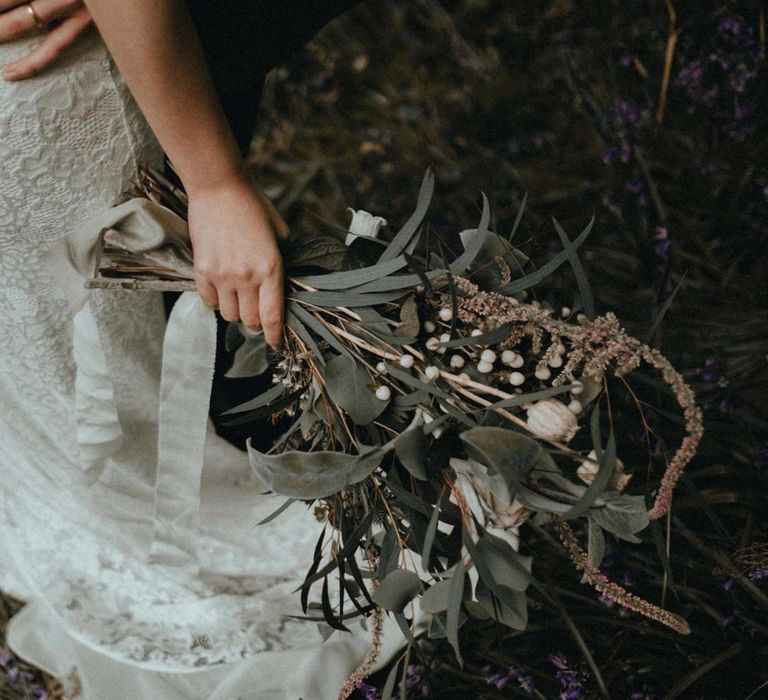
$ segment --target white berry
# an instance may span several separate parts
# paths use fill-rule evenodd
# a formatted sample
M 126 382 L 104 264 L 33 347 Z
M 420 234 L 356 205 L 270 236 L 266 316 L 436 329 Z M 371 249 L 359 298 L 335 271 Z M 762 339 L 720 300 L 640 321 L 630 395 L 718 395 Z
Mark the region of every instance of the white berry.
M 376 368 L 377 372 L 382 373 L 386 373 L 386 366 L 384 362 L 378 362 L 376 366 Z
M 443 321 L 447 322 L 451 320 L 453 316 L 452 309 L 448 308 L 443 308 L 439 310 L 439 318 Z
M 555 355 L 557 356 L 552 357 L 548 362 L 549 367 L 554 368 L 560 368 L 563 364 L 563 358 L 559 355 Z
M 514 361 L 516 357 L 516 353 L 510 350 L 506 350 L 502 352 L 501 358 L 502 362 L 506 365 L 511 365 L 513 361 Z
M 568 405 L 568 409 L 575 415 L 579 415 L 583 412 L 583 407 L 580 401 L 573 399 Z
M 460 374 L 459 373 L 458 378 L 462 384 L 466 384 L 470 382 L 471 378 L 469 374 L 468 374 L 464 372 Z
M 423 327 L 424 331 L 428 333 L 432 333 L 436 330 L 436 326 L 434 322 L 430 320 L 428 320 L 423 323 Z
M 382 401 L 389 400 L 391 395 L 390 387 L 386 386 L 379 386 L 376 391 L 376 397 Z
M 478 371 L 483 374 L 490 373 L 493 369 L 493 364 L 488 362 L 481 361 L 477 365 Z
M 525 360 L 523 356 L 519 354 L 516 354 L 515 359 L 509 364 L 513 368 L 518 369 L 524 366 Z
M 483 335 L 483 332 L 479 329 L 476 328 L 472 330 L 470 334 L 473 337 L 475 337 Z
M 493 350 L 487 349 L 482 352 L 480 359 L 484 362 L 492 364 L 496 361 L 497 357 L 496 353 Z
M 584 389 L 583 384 L 579 381 L 574 381 L 570 393 L 575 396 L 581 395 Z
M 457 369 L 463 368 L 465 364 L 465 360 L 463 356 L 455 354 L 450 357 L 450 366 Z
M 440 370 L 436 367 L 432 365 L 426 367 L 424 372 L 427 379 L 431 381 L 437 378 L 440 374 Z
M 440 347 L 440 340 L 436 337 L 429 337 L 426 342 L 426 347 L 431 351 L 437 351 Z
M 414 357 L 409 354 L 405 354 L 400 358 L 399 363 L 402 367 L 407 369 L 413 367 L 414 363 Z
M 525 381 L 525 377 L 522 373 L 518 372 L 512 372 L 509 377 L 509 383 L 514 386 L 518 386 L 522 385 Z
M 538 368 L 535 372 L 535 377 L 540 380 L 545 381 L 551 378 L 551 371 L 546 367 Z

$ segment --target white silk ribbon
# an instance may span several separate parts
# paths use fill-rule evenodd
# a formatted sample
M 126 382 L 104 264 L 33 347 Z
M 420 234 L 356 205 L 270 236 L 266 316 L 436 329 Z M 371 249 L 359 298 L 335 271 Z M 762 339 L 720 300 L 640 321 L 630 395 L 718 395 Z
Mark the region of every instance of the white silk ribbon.
M 163 348 L 157 440 L 157 465 L 154 490 L 153 533 L 147 562 L 184 575 L 198 571 L 199 516 L 206 429 L 216 350 L 216 321 L 214 312 L 204 304 L 196 292 L 184 292 L 174 305 L 166 326 Z M 126 414 L 112 380 L 112 373 L 117 370 L 108 360 L 98 318 L 93 312 L 84 282 L 93 276 L 103 245 L 103 231 L 108 230 L 118 236 L 121 244 L 134 252 L 147 252 L 170 246 L 191 249 L 186 223 L 172 211 L 147 199 L 135 198 L 99 214 L 86 221 L 43 254 L 55 284 L 60 288 L 75 314 L 73 343 L 77 370 L 75 387 L 76 399 L 77 439 L 82 467 L 92 483 L 97 481 L 109 457 L 115 454 L 123 442 L 121 421 Z

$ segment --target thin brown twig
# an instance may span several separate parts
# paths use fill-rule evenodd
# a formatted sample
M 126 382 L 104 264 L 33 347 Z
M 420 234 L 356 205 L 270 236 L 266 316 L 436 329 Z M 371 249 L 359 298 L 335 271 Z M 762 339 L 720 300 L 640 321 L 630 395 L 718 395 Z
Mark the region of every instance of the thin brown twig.
M 664 119 L 668 91 L 670 82 L 672 66 L 676 46 L 679 36 L 679 32 L 677 26 L 677 17 L 672 0 L 666 0 L 666 5 L 669 18 L 669 28 L 665 53 L 665 61 L 658 105 L 656 113 L 656 120 L 660 125 Z

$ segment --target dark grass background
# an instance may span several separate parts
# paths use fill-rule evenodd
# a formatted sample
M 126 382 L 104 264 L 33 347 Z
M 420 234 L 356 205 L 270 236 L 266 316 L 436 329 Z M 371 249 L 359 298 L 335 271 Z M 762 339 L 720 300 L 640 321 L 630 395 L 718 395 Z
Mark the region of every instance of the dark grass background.
M 317 215 L 346 226 L 349 206 L 386 217 L 393 231 L 410 215 L 425 168 L 434 167 L 438 181 L 428 220 L 435 235 L 449 235 L 477 224 L 481 189 L 491 198 L 497 232 L 508 233 L 526 193 L 527 212 L 513 242 L 539 264 L 557 251 L 553 214 L 573 237 L 594 214 L 597 223 L 581 254 L 601 311 L 613 310 L 635 336 L 652 338 L 695 387 L 706 416 L 706 439 L 678 490 L 671 521 L 660 524 L 655 537 L 668 544 L 670 564 L 667 576 L 650 529 L 639 546 L 614 542 L 602 567 L 634 592 L 686 616 L 694 632 L 685 638 L 603 602 L 580 578 L 550 533 L 527 525 L 522 531 L 524 547 L 535 555 L 534 572 L 560 604 L 554 607 L 531 591 L 530 629 L 521 634 L 488 622 L 466 622 L 460 639 L 466 665 L 459 669 L 447 645 L 433 639 L 408 658 L 409 671 L 398 685 L 410 698 L 587 698 L 743 700 L 768 697 L 768 524 L 766 517 L 768 477 L 768 132 L 764 2 L 569 0 L 533 3 L 486 0 L 419 0 L 379 3 L 369 0 L 329 25 L 305 51 L 269 75 L 249 161 L 294 230 L 307 232 L 322 227 Z M 654 489 L 679 436 L 673 403 L 652 383 L 630 380 L 643 412 L 628 393 L 613 406 L 623 435 L 620 455 L 634 475 L 631 493 Z M 557 305 L 574 305 L 575 282 L 567 271 L 535 293 Z M 34 697 L 11 672 L 0 697 Z M 358 696 L 375 698 L 388 673 L 384 670 Z M 4 657 L 7 676 L 17 662 Z

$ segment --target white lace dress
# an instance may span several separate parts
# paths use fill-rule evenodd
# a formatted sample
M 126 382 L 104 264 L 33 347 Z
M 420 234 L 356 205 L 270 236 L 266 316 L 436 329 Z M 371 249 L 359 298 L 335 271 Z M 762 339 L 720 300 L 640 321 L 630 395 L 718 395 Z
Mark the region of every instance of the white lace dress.
M 29 603 L 8 626 L 9 643 L 20 656 L 67 681 L 71 696 L 88 700 L 231 700 L 240 699 L 325 700 L 334 699 L 347 674 L 359 663 L 368 646 L 368 634 L 355 622 L 353 635 L 337 632 L 324 644 L 315 624 L 286 618 L 286 614 L 301 614 L 295 590 L 304 574 L 321 524 L 299 503 L 267 525 L 254 525 L 283 502 L 280 497 L 261 495 L 261 486 L 249 477 L 246 455 L 217 437 L 208 421 L 200 512 L 199 570 L 174 570 L 148 563 L 157 462 L 158 406 L 165 317 L 159 292 L 90 291 L 91 319 L 74 323 L 72 312 L 51 279 L 50 264 L 41 255 L 82 220 L 115 204 L 140 164 L 160 166 L 161 152 L 95 31 L 55 66 L 35 78 L 13 84 L 0 80 L 0 506 L 0 586 Z M 88 352 L 103 353 L 115 393 L 120 395 L 122 437 L 95 481 L 83 469 L 85 445 L 79 442 L 78 365 L 89 362 Z M 0 65 L 26 53 L 39 38 L 0 44 Z M 382 661 L 392 654 L 400 634 L 388 627 Z

